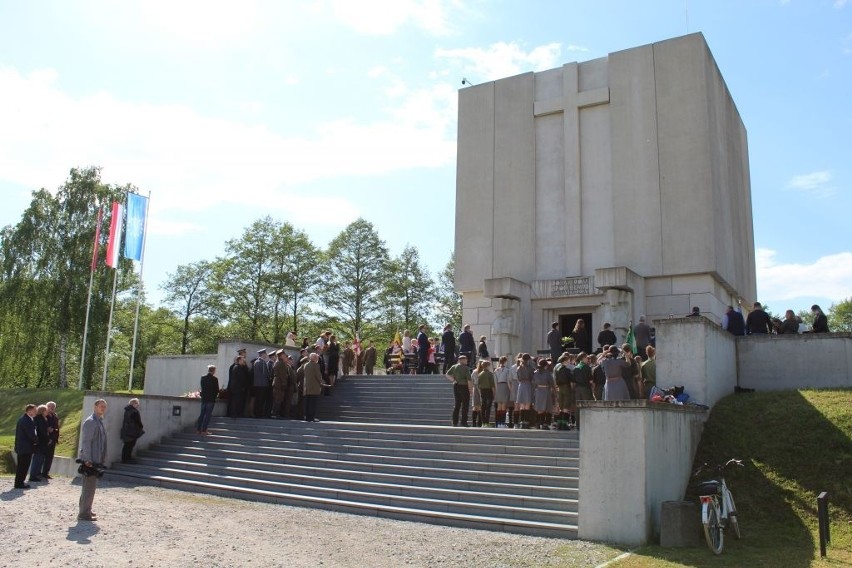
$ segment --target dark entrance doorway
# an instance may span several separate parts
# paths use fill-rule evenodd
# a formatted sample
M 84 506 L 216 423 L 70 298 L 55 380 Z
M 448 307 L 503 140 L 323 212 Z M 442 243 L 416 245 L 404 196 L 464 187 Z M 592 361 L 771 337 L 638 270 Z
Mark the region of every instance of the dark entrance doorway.
M 582 351 L 588 353 L 592 352 L 592 313 L 582 313 L 576 314 L 559 315 L 559 320 L 560 330 L 563 337 L 567 336 L 571 336 L 577 320 L 582 319 L 585 325 L 586 331 L 585 341 L 577 342 L 573 344 L 569 344 L 569 348 L 576 349 L 575 353 Z

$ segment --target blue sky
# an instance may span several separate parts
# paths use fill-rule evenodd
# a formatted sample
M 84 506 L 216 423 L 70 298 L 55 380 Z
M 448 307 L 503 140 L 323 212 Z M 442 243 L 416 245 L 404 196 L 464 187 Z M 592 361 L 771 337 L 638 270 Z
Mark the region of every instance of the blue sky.
M 266 213 L 305 230 L 317 246 L 323 246 L 359 215 L 373 222 L 394 255 L 411 242 L 434 274 L 444 266 L 453 247 L 455 170 L 456 96 L 463 76 L 476 83 L 601 57 L 608 53 L 698 31 L 704 34 L 748 130 L 759 298 L 777 312 L 852 297 L 852 242 L 849 217 L 852 204 L 852 5 L 843 0 L 479 1 L 458 0 L 326 1 L 283 2 L 242 0 L 235 2 L 181 0 L 133 2 L 99 0 L 19 2 L 0 1 L 0 226 L 17 222 L 34 189 L 61 186 L 72 166 L 101 165 L 106 182 L 134 184 L 152 197 L 144 280 L 155 301 L 159 285 L 178 265 L 222 255 L 225 241 Z

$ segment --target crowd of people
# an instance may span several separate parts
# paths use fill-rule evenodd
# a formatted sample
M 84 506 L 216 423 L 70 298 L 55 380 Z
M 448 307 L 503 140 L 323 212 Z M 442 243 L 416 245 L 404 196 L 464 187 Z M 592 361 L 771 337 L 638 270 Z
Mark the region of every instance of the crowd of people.
M 760 302 L 755 302 L 752 309 L 746 318 L 732 306 L 728 306 L 726 312 L 722 318 L 721 327 L 730 333 L 737 336 L 750 335 L 785 335 L 807 333 L 829 333 L 828 318 L 818 304 L 811 305 L 811 312 L 813 316 L 813 323 L 810 329 L 792 309 L 787 309 L 783 320 L 772 317 L 766 312 Z
M 608 323 L 598 336 L 600 352 L 582 351 L 576 354 L 563 350 L 558 322 L 554 322 L 548 338 L 551 355 L 534 357 L 528 353 L 518 353 L 510 363 L 508 356 L 501 356 L 492 372 L 492 361 L 487 352 L 474 354 L 461 350 L 454 365 L 447 357 L 445 375 L 453 383 L 454 403 L 451 425 L 466 427 L 531 428 L 566 430 L 579 427 L 576 401 L 644 399 L 656 381 L 655 347 L 649 344 L 651 339 L 650 330 L 642 330 L 641 354 L 634 354 L 632 344 L 624 343 L 621 348 L 606 341 L 616 341 Z M 490 421 L 493 404 L 494 422 Z M 550 339 L 559 336 L 559 343 Z M 643 317 L 639 323 L 647 326 Z M 464 326 L 467 333 L 470 326 Z
M 26 405 L 24 414 L 19 418 L 16 424 L 14 449 L 18 457 L 14 487 L 20 489 L 31 489 L 30 483 L 43 483 L 53 479 L 50 474 L 56 447 L 59 440 L 60 421 L 56 412 L 56 403 L 51 401 L 40 405 L 32 404 Z
M 50 473 L 56 447 L 60 434 L 60 420 L 56 412 L 56 403 L 51 401 L 41 405 L 27 404 L 22 415 L 16 423 L 14 448 L 17 455 L 17 463 L 14 484 L 14 488 L 24 490 L 33 488 L 32 483 L 46 483 L 53 478 Z M 103 472 L 103 465 L 106 459 L 107 438 L 103 420 L 107 405 L 104 400 L 98 399 L 94 404 L 93 413 L 81 424 L 80 445 L 78 459 L 82 481 L 78 520 L 85 521 L 97 521 L 97 516 L 92 509 L 97 480 Z
M 324 331 L 314 345 L 301 348 L 297 361 L 283 349 L 260 349 L 252 362 L 247 361 L 246 349 L 239 349 L 233 363 L 229 368 L 227 385 L 228 399 L 228 415 L 233 418 L 245 417 L 260 418 L 296 419 L 318 423 L 316 416 L 320 396 L 328 393 L 338 379 L 348 376 L 356 357 L 350 342 L 345 343 L 342 352 L 335 335 L 328 331 Z M 360 359 L 368 364 L 367 368 L 371 375 L 375 365 L 376 351 L 371 342 Z M 208 420 L 203 409 L 197 425 L 198 434 L 206 435 Z M 214 389 L 218 395 L 218 378 L 215 387 L 208 378 L 208 388 L 215 403 Z M 204 402 L 204 377 L 202 377 L 202 402 Z M 288 335 L 288 344 L 294 337 L 291 332 L 292 337 Z

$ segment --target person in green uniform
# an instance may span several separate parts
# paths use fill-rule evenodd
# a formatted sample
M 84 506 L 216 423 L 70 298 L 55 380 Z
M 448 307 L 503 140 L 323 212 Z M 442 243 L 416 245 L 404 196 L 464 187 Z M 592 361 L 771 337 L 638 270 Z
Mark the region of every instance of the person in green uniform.
M 447 371 L 446 376 L 453 384 L 454 400 L 454 407 L 452 416 L 453 426 L 460 426 L 468 427 L 468 417 L 471 395 L 470 389 L 472 384 L 470 371 L 467 365 L 467 358 L 464 354 L 458 357 L 458 362 Z M 461 423 L 459 423 L 459 418 L 461 414 Z

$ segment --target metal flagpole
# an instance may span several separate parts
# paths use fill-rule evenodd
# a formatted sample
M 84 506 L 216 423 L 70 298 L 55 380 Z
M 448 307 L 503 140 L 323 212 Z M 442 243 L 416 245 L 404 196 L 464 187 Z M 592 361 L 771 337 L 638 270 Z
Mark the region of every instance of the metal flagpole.
M 81 352 L 80 367 L 78 385 L 78 390 L 82 390 L 83 386 L 84 369 L 86 353 L 88 328 L 89 322 L 90 311 L 92 291 L 93 283 L 94 271 L 90 271 L 90 278 L 86 311 L 84 330 L 83 343 Z
M 98 218 L 96 228 L 95 240 L 93 248 L 93 256 L 90 271 L 90 280 L 89 284 L 83 341 L 81 352 L 79 377 L 78 384 L 78 390 L 82 390 L 83 384 L 84 371 L 87 343 L 87 339 L 90 311 L 94 273 L 96 267 L 99 244 L 99 238 L 103 215 L 103 205 L 98 209 Z
M 107 331 L 105 355 L 104 368 L 102 382 L 102 391 L 106 391 L 106 384 L 109 360 L 110 342 L 114 309 L 114 304 L 116 292 L 117 280 L 119 268 L 117 266 L 114 270 L 114 277 L 111 304 Z
M 130 366 L 130 370 L 128 386 L 128 391 L 132 391 L 133 373 L 135 361 L 135 353 L 137 341 L 138 325 L 141 301 L 142 283 L 142 276 L 144 268 L 145 248 L 147 237 L 148 213 L 150 204 L 151 193 L 149 189 L 148 199 L 145 208 L 145 223 L 143 232 L 142 249 L 140 263 L 139 281 L 137 288 L 137 300 L 134 327 L 134 332 L 132 345 Z

